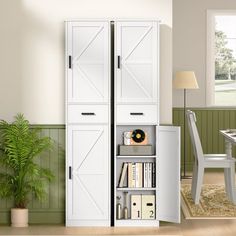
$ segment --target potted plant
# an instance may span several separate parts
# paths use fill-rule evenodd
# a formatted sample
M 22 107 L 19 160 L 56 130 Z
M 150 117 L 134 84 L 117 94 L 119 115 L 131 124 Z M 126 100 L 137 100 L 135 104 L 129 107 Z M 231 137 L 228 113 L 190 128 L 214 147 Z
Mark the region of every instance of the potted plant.
M 11 209 L 11 221 L 13 227 L 28 227 L 28 212 L 27 205 L 29 202 L 29 197 L 32 192 L 36 198 L 40 200 L 44 198 L 46 193 L 45 190 L 45 183 L 52 180 L 54 176 L 50 170 L 40 167 L 35 161 L 43 151 L 49 149 L 52 145 L 52 140 L 48 137 L 39 137 L 39 129 L 31 129 L 28 120 L 25 119 L 23 114 L 16 114 L 14 123 L 9 123 L 3 120 L 0 121 L 0 146 L 1 150 L 0 159 L 0 164 L 6 168 L 1 168 L 0 173 L 0 197 L 7 198 L 13 197 L 14 201 L 14 208 Z

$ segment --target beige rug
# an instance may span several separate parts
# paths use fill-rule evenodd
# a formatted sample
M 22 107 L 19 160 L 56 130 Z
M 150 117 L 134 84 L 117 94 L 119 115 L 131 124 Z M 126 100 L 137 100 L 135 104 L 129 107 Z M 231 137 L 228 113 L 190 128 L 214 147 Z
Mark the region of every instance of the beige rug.
M 225 191 L 225 185 L 212 185 L 214 184 L 203 185 L 201 194 L 200 203 L 196 205 L 194 203 L 191 196 L 191 184 L 182 184 L 181 189 L 181 205 L 182 211 L 186 219 L 212 219 L 210 218 L 219 219 L 236 219 L 236 205 L 234 205 L 227 199 Z

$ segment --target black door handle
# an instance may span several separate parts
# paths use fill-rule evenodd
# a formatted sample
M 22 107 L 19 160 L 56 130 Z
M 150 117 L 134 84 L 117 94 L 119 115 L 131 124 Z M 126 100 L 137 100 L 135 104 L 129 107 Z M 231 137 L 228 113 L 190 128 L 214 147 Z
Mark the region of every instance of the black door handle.
M 120 68 L 120 56 L 118 56 L 118 60 L 117 62 L 118 64 L 117 63 L 119 70 Z
M 70 165 L 69 168 L 69 179 L 72 179 L 72 170 L 71 172 L 72 169 Z
M 72 67 L 72 62 L 71 64 L 72 60 L 71 61 L 72 57 L 70 56 L 69 56 L 69 69 L 73 68 Z
M 85 116 L 88 116 L 95 115 L 95 113 L 91 112 L 82 112 L 81 114 Z
M 140 112 L 131 112 L 130 115 L 134 115 L 139 116 L 144 115 L 144 113 Z

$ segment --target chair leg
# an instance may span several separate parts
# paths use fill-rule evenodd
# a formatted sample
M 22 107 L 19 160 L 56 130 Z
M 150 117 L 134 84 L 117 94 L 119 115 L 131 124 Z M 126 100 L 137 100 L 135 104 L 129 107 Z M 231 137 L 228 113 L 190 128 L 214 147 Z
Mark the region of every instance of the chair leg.
M 232 190 L 231 192 L 232 188 L 232 185 L 230 175 L 231 173 L 230 168 L 224 168 L 225 185 L 225 189 L 227 196 L 230 201 L 232 201 Z
M 201 188 L 203 183 L 204 167 L 198 165 L 197 177 L 196 186 L 196 191 L 194 199 L 194 203 L 197 204 L 199 204 L 200 196 L 201 192 Z
M 192 177 L 191 192 L 192 198 L 195 199 L 196 189 L 197 178 L 198 166 L 196 161 L 194 162 L 193 171 Z

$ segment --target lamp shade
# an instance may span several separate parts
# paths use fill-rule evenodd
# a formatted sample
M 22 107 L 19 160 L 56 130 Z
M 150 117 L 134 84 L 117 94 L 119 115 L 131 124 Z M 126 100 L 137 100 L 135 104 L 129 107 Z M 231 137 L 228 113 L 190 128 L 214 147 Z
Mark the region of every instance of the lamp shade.
M 199 88 L 196 77 L 194 71 L 178 71 L 177 73 L 176 71 L 175 77 L 173 81 L 174 88 L 179 89 L 197 89 Z

